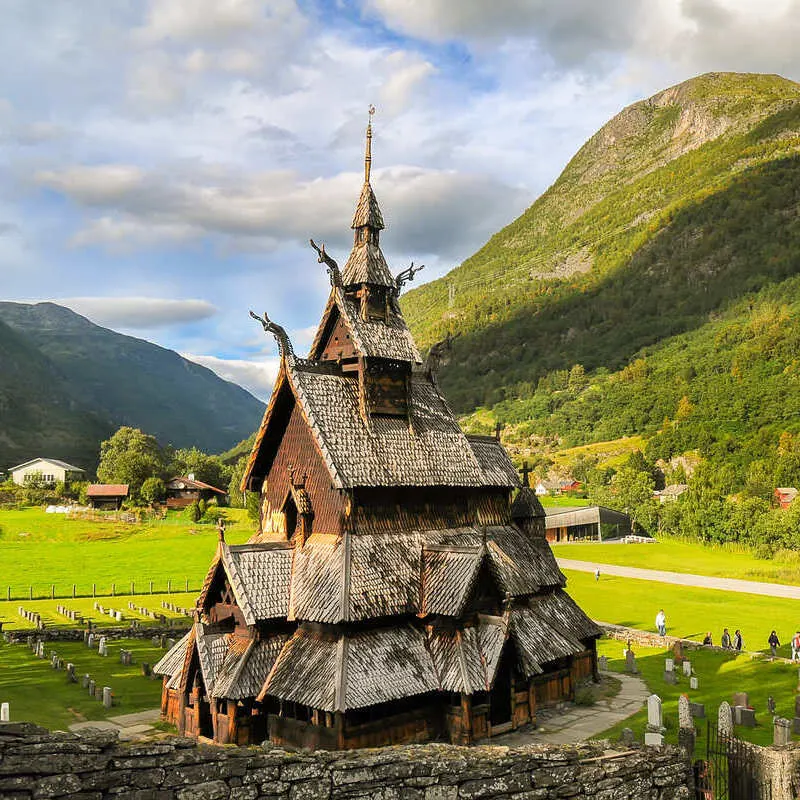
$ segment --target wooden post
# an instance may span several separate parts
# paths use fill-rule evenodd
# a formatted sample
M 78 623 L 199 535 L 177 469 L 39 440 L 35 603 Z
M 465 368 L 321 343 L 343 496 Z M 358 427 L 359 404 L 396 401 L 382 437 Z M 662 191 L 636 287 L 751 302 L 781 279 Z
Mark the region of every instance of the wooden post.
M 169 579 L 168 578 L 167 589 L 168 594 L 171 594 L 171 579 Z
M 459 744 L 472 745 L 473 739 L 472 708 L 471 695 L 461 693 L 462 725 L 463 733 Z
M 11 588 L 9 585 L 7 588 L 7 600 L 10 601 L 11 599 Z
M 536 718 L 536 700 L 535 687 L 532 679 L 529 679 L 529 686 L 528 690 L 529 698 L 530 724 L 535 724 Z
M 336 711 L 334 718 L 334 728 L 336 732 L 337 744 L 337 749 L 344 749 L 345 738 L 344 733 L 344 719 L 342 711 Z
M 96 596 L 96 583 L 93 583 L 92 586 L 92 597 L 95 598 Z
M 72 587 L 72 598 L 75 599 L 76 597 L 76 584 L 73 584 Z
M 149 585 L 149 592 L 152 596 L 153 592 L 153 582 L 154 581 L 150 580 Z
M 51 585 L 51 599 L 55 599 L 55 585 Z
M 115 585 L 116 584 L 112 583 L 111 588 L 111 595 L 112 597 L 115 596 Z

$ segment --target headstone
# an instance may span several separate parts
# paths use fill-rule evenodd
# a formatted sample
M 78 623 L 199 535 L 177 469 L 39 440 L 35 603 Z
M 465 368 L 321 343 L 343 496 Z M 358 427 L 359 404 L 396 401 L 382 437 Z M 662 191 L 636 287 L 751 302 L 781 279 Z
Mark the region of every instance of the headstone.
M 776 704 L 773 696 L 769 695 L 767 700 L 767 704 L 768 712 L 772 715 L 776 715 Z
M 151 643 L 153 647 L 158 647 L 160 644 L 160 639 L 157 635 L 151 638 Z
M 664 743 L 664 737 L 662 733 L 658 733 L 646 731 L 644 737 L 644 744 L 647 746 L 661 747 Z
M 8 702 L 3 702 L 5 703 L 0 704 L 0 722 L 10 722 L 10 707 Z
M 794 734 L 800 735 L 800 717 L 793 717 L 793 725 L 792 729 Z
M 625 746 L 630 747 L 635 744 L 635 738 L 634 733 L 632 729 L 627 727 L 623 729 L 621 735 L 621 741 Z
M 608 667 L 608 659 L 606 655 L 601 655 L 598 659 L 598 669 L 602 671 L 606 671 Z
M 789 744 L 791 740 L 791 723 L 786 719 L 778 717 L 774 719 L 774 729 L 773 746 L 779 746 Z
M 87 689 L 88 689 L 90 678 L 89 674 L 84 674 L 81 682 L 82 688 Z
M 638 670 L 636 666 L 635 655 L 632 650 L 626 650 L 625 653 L 626 664 L 625 671 L 632 674 L 638 674 Z
M 737 706 L 738 715 L 737 724 L 741 725 L 744 727 L 752 728 L 756 726 L 755 710 L 747 707 Z
M 671 670 L 664 671 L 664 681 L 669 684 L 674 685 L 678 684 L 678 677 L 675 672 Z
M 692 715 L 691 717 L 690 702 L 687 694 L 681 694 L 678 700 L 678 719 L 680 728 L 693 728 Z
M 670 672 L 674 670 L 674 659 L 670 658 L 666 658 L 668 659 L 665 659 L 665 671 Z
M 731 707 L 727 702 L 723 701 L 720 705 L 718 711 L 718 730 L 720 735 L 729 736 L 733 733 L 733 719 Z
M 800 717 L 800 695 L 799 695 L 795 697 L 795 709 L 794 716 L 796 717 Z
M 748 693 L 744 692 L 738 692 L 733 694 L 731 704 L 733 706 L 740 706 L 749 707 L 750 705 Z
M 104 687 L 102 696 L 103 704 L 106 709 L 110 709 L 112 706 L 112 692 L 111 687 Z
M 688 677 L 691 677 L 692 673 L 692 666 L 690 661 L 686 660 L 682 662 L 683 674 Z
M 96 688 L 96 684 L 94 680 L 90 679 L 88 685 L 88 694 L 91 698 L 95 696 Z
M 95 636 L 93 633 L 89 633 L 87 640 L 87 647 L 92 648 L 94 648 L 95 644 Z
M 705 705 L 701 703 L 690 702 L 690 713 L 693 718 L 705 718 Z
M 144 662 L 141 666 L 143 676 L 148 677 L 152 677 L 152 669 L 148 662 Z
M 647 725 L 648 729 L 656 730 L 660 731 L 663 727 L 662 708 L 662 703 L 661 699 L 658 695 L 652 694 L 647 698 L 647 712 L 648 716 Z
M 67 678 L 69 682 L 73 683 L 78 682 L 75 673 L 75 669 L 74 664 L 68 663 L 66 668 L 67 674 Z
M 100 656 L 107 656 L 107 648 L 106 637 L 101 637 L 99 641 L 98 652 Z
M 697 690 L 699 687 L 699 681 L 697 677 L 693 675 L 690 679 L 690 688 L 693 690 Z

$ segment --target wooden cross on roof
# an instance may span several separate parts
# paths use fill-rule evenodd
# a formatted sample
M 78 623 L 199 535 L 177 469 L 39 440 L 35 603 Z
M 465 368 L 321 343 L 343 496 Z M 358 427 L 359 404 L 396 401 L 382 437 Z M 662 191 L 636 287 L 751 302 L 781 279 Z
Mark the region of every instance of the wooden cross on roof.
M 499 421 L 496 423 L 495 430 L 495 439 L 500 442 L 501 436 L 501 432 L 503 428 L 503 426 Z
M 529 474 L 533 472 L 533 469 L 529 467 L 528 462 L 524 461 L 522 466 L 519 471 L 522 476 L 522 483 L 524 487 L 530 487 L 529 478 Z

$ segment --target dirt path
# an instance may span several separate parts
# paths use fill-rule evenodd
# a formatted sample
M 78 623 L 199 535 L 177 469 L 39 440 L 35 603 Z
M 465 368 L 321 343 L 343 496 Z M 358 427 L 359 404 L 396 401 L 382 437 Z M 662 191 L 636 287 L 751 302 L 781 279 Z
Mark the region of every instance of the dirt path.
M 695 587 L 767 596 L 771 597 L 800 600 L 800 586 L 793 586 L 736 579 L 713 577 L 684 573 L 639 568 L 559 558 L 557 560 L 559 568 L 592 573 L 599 568 L 602 575 L 631 578 Z

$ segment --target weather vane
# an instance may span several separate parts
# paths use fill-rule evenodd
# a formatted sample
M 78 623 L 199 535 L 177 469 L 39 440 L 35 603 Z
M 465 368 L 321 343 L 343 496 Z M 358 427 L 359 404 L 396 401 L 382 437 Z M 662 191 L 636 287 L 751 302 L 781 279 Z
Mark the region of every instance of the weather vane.
M 370 104 L 368 109 L 369 119 L 370 125 L 371 123 L 373 115 L 374 116 L 376 109 L 374 105 Z

